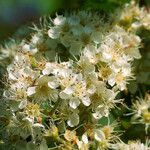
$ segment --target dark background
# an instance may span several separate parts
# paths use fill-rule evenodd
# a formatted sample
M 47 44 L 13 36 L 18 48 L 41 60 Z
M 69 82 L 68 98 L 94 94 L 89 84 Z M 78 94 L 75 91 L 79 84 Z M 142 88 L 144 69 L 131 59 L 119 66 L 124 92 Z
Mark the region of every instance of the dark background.
M 18 32 L 24 36 L 26 31 L 20 29 L 25 29 L 27 25 L 31 26 L 31 22 L 38 22 L 38 21 L 41 16 L 48 15 L 54 15 L 56 11 L 57 12 L 61 12 L 61 13 L 67 10 L 80 9 L 96 9 L 100 11 L 112 13 L 118 7 L 123 6 L 123 4 L 130 1 L 131 0 L 0 0 L 0 43 L 1 43 L 13 35 L 14 35 L 14 33 Z M 150 4 L 150 0 L 136 0 L 142 5 L 146 5 Z

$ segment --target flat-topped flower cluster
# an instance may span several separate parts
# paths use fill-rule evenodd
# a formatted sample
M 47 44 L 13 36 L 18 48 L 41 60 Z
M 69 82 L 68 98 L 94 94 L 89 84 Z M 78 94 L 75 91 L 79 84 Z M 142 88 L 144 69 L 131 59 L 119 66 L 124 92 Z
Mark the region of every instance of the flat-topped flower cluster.
M 129 80 L 134 79 L 132 64 L 134 60 L 142 57 L 139 51 L 141 40 L 135 33 L 127 30 L 117 24 L 113 25 L 104 21 L 98 13 L 94 13 L 83 11 L 79 11 L 71 14 L 61 15 L 56 15 L 56 18 L 51 20 L 49 26 L 38 29 L 32 36 L 30 40 L 24 40 L 16 46 L 17 48 L 15 55 L 12 61 L 7 67 L 7 73 L 8 75 L 6 87 L 3 94 L 3 98 L 6 103 L 9 114 L 8 123 L 4 132 L 7 133 L 5 142 L 11 141 L 15 138 L 14 146 L 20 139 L 27 140 L 30 136 L 30 142 L 37 146 L 39 144 L 43 146 L 44 150 L 48 149 L 45 140 L 50 137 L 54 139 L 50 140 L 51 146 L 57 149 L 69 150 L 74 149 L 87 150 L 93 148 L 98 150 L 111 148 L 114 149 L 125 149 L 130 146 L 122 142 L 114 130 L 114 126 L 110 124 L 100 127 L 97 121 L 103 117 L 109 117 L 111 109 L 115 107 L 119 103 L 123 100 L 115 98 L 120 91 L 126 90 Z M 130 147 L 138 147 L 139 143 L 134 143 Z M 148 147 L 143 144 L 141 147 Z M 79 131 L 81 127 L 83 130 Z

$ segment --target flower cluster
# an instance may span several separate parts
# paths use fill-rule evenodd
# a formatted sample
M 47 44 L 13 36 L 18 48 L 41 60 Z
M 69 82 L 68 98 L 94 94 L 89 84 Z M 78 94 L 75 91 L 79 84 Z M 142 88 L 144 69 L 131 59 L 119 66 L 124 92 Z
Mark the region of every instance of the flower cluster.
M 118 143 L 116 148 L 115 146 L 115 149 L 122 150 L 126 149 L 129 150 L 149 150 L 149 142 L 148 140 L 146 144 L 142 143 L 139 141 L 129 141 L 128 144 L 122 143 Z
M 122 103 L 122 99 L 117 98 L 118 92 L 126 90 L 129 80 L 134 79 L 132 63 L 135 59 L 140 59 L 141 55 L 139 51 L 142 39 L 133 32 L 127 31 L 118 24 L 113 25 L 104 21 L 98 13 L 94 13 L 83 11 L 79 11 L 71 14 L 61 15 L 56 15 L 56 19 L 51 19 L 48 26 L 41 29 L 37 29 L 37 32 L 32 35 L 30 40 L 24 40 L 17 46 L 15 54 L 12 61 L 7 67 L 7 80 L 5 89 L 3 93 L 3 102 L 7 103 L 7 107 L 1 118 L 7 119 L 2 130 L 6 134 L 3 142 L 7 143 L 11 142 L 13 146 L 18 145 L 22 142 L 27 142 L 27 147 L 34 147 L 35 149 L 40 145 L 44 150 L 48 149 L 46 141 L 49 147 L 56 149 L 67 150 L 77 149 L 82 150 L 87 150 L 91 148 L 99 150 L 112 149 L 135 149 L 140 145 L 143 149 L 144 145 L 140 143 L 136 143 L 127 145 L 120 140 L 119 136 L 116 132 L 115 126 L 110 123 L 100 126 L 98 123 L 101 118 L 109 118 L 111 109 L 116 107 L 117 103 Z M 134 105 L 135 117 L 149 126 L 150 122 L 149 105 L 149 100 Z M 1 59 L 9 56 L 4 56 L 5 51 L 0 57 Z M 143 22 L 142 19 L 138 19 Z
M 132 119 L 133 123 L 141 123 L 145 125 L 145 128 L 146 132 L 147 132 L 150 125 L 150 95 L 148 94 L 147 93 L 144 99 L 140 99 L 133 104 L 133 109 L 134 115 Z
M 150 16 L 149 11 L 148 9 L 144 7 L 140 8 L 136 2 L 132 0 L 130 4 L 126 4 L 124 9 L 120 16 L 118 16 L 119 20 L 120 20 L 120 24 L 127 27 L 128 28 L 130 28 L 130 30 L 137 30 L 137 29 L 142 27 L 148 30 L 150 30 Z

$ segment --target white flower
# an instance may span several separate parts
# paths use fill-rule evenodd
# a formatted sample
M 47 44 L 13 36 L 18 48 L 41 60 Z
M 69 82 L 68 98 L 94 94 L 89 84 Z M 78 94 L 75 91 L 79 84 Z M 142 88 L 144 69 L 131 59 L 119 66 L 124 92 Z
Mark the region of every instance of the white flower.
M 127 81 L 126 77 L 122 72 L 119 72 L 115 74 L 114 72 L 113 74 L 109 76 L 108 83 L 112 86 L 114 86 L 116 83 L 116 85 L 122 92 L 126 87 Z
M 109 111 L 108 107 L 103 105 L 99 105 L 95 110 L 95 113 L 93 113 L 93 117 L 96 119 L 99 119 L 103 117 L 103 116 L 108 117 L 109 113 Z
M 56 101 L 58 98 L 58 90 L 54 88 L 54 84 L 53 86 L 51 85 L 49 85 L 53 87 L 51 89 L 48 84 L 48 83 L 52 81 L 54 78 L 55 77 L 43 76 L 39 78 L 38 78 L 35 83 L 35 86 L 31 87 L 28 88 L 27 91 L 28 96 L 33 96 L 36 101 L 38 102 L 42 102 L 43 99 L 44 101 L 48 99 L 54 101 Z M 56 82 L 55 88 L 56 87 L 58 86 Z

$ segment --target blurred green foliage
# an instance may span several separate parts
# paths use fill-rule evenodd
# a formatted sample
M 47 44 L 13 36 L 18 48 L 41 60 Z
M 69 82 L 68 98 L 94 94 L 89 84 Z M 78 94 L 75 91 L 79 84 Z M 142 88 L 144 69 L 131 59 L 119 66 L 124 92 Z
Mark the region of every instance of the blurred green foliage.
M 28 24 L 26 23 L 33 22 L 38 21 L 38 20 L 41 16 L 53 14 L 56 12 L 63 12 L 67 10 L 80 9 L 92 10 L 95 9 L 102 12 L 107 13 L 113 13 L 114 10 L 119 7 L 124 6 L 122 5 L 126 3 L 131 1 L 129 0 L 0 0 L 0 43 L 2 43 L 6 38 L 11 37 L 14 32 L 22 26 Z M 141 5 L 149 5 L 150 1 L 148 0 L 137 0 L 140 4 Z

